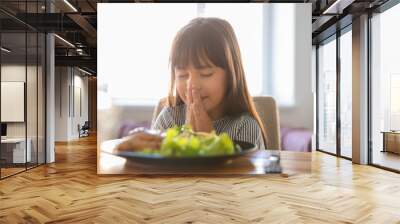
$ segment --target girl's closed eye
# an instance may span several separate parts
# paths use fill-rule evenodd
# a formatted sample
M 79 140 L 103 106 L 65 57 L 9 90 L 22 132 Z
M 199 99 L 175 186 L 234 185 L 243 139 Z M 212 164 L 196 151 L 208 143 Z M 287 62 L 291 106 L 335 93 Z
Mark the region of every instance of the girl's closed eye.
M 200 76 L 205 77 L 209 77 L 213 75 L 214 73 L 214 69 L 212 68 L 206 68 L 208 69 L 203 69 L 199 71 Z
M 209 77 L 213 75 L 215 73 L 211 72 L 206 72 L 208 73 L 202 73 L 201 76 L 204 77 Z
M 184 73 L 182 74 L 178 74 L 177 77 L 178 75 L 178 79 L 186 79 L 188 76 L 188 74 Z

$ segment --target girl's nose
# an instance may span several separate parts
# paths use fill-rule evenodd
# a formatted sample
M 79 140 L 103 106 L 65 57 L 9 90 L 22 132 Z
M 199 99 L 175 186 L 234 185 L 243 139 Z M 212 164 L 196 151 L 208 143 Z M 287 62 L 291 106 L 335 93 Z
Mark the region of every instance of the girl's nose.
M 188 87 L 191 86 L 192 88 L 196 88 L 196 89 L 200 88 L 200 84 L 198 79 L 193 75 L 190 75 L 190 77 L 187 82 Z
M 192 89 L 197 90 L 199 90 L 197 91 L 201 90 L 201 86 L 199 84 L 195 83 L 188 83 L 187 87 L 188 91 L 190 89 L 194 90 Z

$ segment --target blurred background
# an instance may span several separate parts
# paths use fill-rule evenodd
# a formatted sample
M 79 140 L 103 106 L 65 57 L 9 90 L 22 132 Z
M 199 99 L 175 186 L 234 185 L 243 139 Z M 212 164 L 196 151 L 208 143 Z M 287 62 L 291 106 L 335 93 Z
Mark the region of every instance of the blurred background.
M 99 88 L 98 103 L 99 118 L 98 133 L 104 140 L 125 136 L 130 129 L 139 126 L 149 127 L 153 115 L 153 111 L 159 100 L 167 95 L 170 72 L 168 65 L 169 54 L 173 39 L 179 29 L 196 17 L 217 17 L 227 20 L 233 27 L 237 36 L 243 60 L 247 83 L 252 96 L 273 96 L 279 107 L 281 138 L 289 137 L 289 142 L 282 138 L 283 149 L 301 150 L 310 151 L 314 124 L 313 117 L 314 112 L 313 103 L 314 98 L 311 65 L 311 4 L 224 4 L 192 3 L 188 4 L 134 4 L 98 4 L 98 84 Z

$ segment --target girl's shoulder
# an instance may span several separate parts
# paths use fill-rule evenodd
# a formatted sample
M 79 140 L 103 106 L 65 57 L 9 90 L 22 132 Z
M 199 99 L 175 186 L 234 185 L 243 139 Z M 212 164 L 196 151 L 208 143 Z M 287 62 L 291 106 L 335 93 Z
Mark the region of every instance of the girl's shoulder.
M 238 117 L 237 122 L 241 123 L 240 124 L 240 126 L 255 129 L 261 129 L 257 121 L 251 114 L 247 113 L 244 113 Z
M 225 126 L 223 124 L 229 123 L 228 124 L 228 126 L 230 126 L 234 128 L 235 129 L 248 128 L 255 129 L 259 129 L 259 125 L 257 121 L 253 116 L 248 113 L 242 113 L 242 114 L 234 116 L 229 116 L 217 121 L 217 123 L 221 124 L 221 126 Z
M 181 125 L 184 123 L 185 119 L 185 106 L 183 105 L 180 105 L 176 106 L 171 106 L 173 107 L 168 106 L 163 108 L 154 119 L 154 121 L 152 125 L 152 128 L 165 130 L 166 129 L 174 126 L 175 125 Z
M 166 114 L 171 114 L 182 113 L 180 112 L 185 111 L 186 107 L 185 104 L 180 104 L 182 105 L 171 106 L 167 106 L 162 109 L 160 113 L 161 114 L 168 113 Z
M 255 123 L 253 122 L 257 123 L 256 119 L 250 114 L 248 113 L 243 113 L 241 114 L 236 116 L 234 120 L 237 122 L 243 123 L 244 122 Z
M 163 119 L 167 120 L 171 123 L 175 124 L 179 124 L 179 125 L 185 120 L 186 108 L 184 104 L 180 105 L 174 106 L 168 106 L 163 108 L 160 112 L 158 116 L 158 117 L 162 117 Z
M 259 124 L 255 118 L 250 114 L 249 113 L 245 113 L 245 114 L 238 115 L 234 121 L 231 127 L 232 128 L 234 129 L 234 133 L 233 137 L 234 139 L 253 143 L 254 144 L 260 149 L 265 148 L 265 144 L 263 138 L 262 130 Z

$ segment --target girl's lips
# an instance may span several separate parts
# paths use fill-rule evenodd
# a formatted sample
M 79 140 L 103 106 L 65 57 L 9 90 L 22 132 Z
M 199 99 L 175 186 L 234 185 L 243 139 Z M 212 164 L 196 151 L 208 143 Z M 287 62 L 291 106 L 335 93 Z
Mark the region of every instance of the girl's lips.
M 208 96 L 204 96 L 206 97 L 200 97 L 201 100 L 204 100 L 208 98 Z

